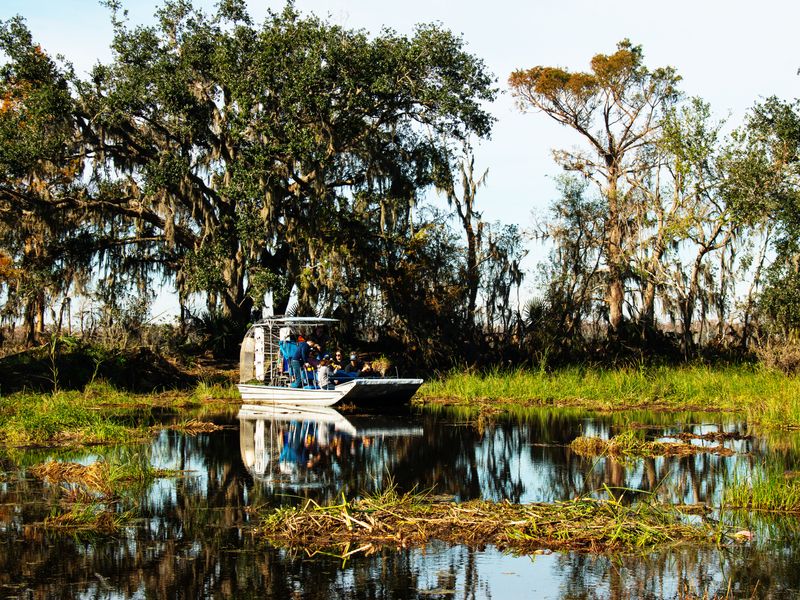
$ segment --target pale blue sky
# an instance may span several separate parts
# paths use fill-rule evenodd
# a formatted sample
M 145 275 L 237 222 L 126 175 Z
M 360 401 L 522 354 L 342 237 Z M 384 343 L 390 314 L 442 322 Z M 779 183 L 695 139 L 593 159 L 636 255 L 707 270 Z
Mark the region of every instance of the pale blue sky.
M 468 49 L 483 59 L 505 93 L 505 80 L 513 69 L 547 64 L 585 71 L 592 54 L 613 52 L 616 42 L 626 37 L 643 46 L 647 66 L 673 65 L 683 77 L 683 90 L 690 95 L 698 95 L 710 102 L 716 114 L 737 125 L 753 102 L 774 94 L 786 99 L 800 97 L 800 45 L 795 41 L 800 20 L 800 4 L 783 0 L 747 2 L 740 0 L 674 0 L 670 3 L 627 0 L 604 2 L 593 0 L 532 0 L 528 2 L 495 1 L 405 0 L 397 3 L 374 0 L 296 0 L 295 5 L 301 12 L 313 12 L 336 23 L 375 32 L 384 26 L 409 34 L 416 23 L 435 21 L 464 36 Z M 559 172 L 551 160 L 550 149 L 580 143 L 579 139 L 541 114 L 520 114 L 509 94 L 503 93 L 490 109 L 498 120 L 491 140 L 480 146 L 476 168 L 489 168 L 488 184 L 478 195 L 478 208 L 483 210 L 485 218 L 529 227 L 532 209 L 543 211 L 555 195 L 551 177 Z M 36 38 L 50 54 L 63 53 L 82 72 L 95 62 L 108 60 L 111 31 L 106 10 L 95 0 L 0 0 L 0 20 L 22 13 Z M 153 0 L 126 1 L 132 24 L 150 21 L 157 3 Z M 259 23 L 268 8 L 279 10 L 284 2 L 249 0 L 251 13 Z M 212 0 L 196 0 L 196 5 L 213 6 Z

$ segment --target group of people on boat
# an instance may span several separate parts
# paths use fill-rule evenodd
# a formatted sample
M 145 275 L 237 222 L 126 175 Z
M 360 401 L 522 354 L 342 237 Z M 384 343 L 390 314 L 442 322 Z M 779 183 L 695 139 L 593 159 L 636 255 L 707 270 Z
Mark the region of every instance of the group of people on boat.
M 349 361 L 345 361 L 343 351 L 337 348 L 333 355 L 325 353 L 319 342 L 310 336 L 306 337 L 290 333 L 282 336 L 279 345 L 282 361 L 283 372 L 288 374 L 291 380 L 290 387 L 297 388 L 310 388 L 333 389 L 335 385 L 362 376 L 372 376 L 374 372 L 370 364 L 362 362 L 354 351 L 349 354 Z

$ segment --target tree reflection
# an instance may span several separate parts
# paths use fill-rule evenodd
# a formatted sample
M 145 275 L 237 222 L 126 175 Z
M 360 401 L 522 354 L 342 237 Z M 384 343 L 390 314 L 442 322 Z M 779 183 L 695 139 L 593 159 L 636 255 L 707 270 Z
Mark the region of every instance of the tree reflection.
M 604 485 L 643 490 L 667 502 L 702 502 L 714 504 L 728 482 L 769 462 L 775 468 L 796 468 L 800 445 L 787 440 L 774 455 L 763 439 L 742 443 L 743 454 L 732 457 L 709 455 L 615 461 L 609 458 L 589 460 L 571 453 L 567 444 L 581 434 L 610 436 L 620 427 L 613 417 L 592 420 L 565 413 L 534 411 L 528 414 L 480 421 L 458 413 L 382 415 L 347 414 L 353 430 L 317 429 L 311 440 L 301 436 L 309 451 L 296 462 L 298 469 L 282 479 L 267 480 L 265 468 L 254 469 L 242 440 L 252 439 L 255 450 L 256 425 L 228 419 L 234 429 L 192 436 L 165 430 L 148 446 L 84 451 L 70 460 L 123 457 L 183 471 L 182 477 L 161 480 L 126 501 L 140 517 L 117 538 L 79 538 L 47 532 L 39 524 L 60 504 L 60 490 L 24 476 L 24 465 L 43 460 L 45 456 L 21 453 L 0 462 L 6 474 L 0 483 L 0 585 L 8 595 L 57 598 L 120 596 L 131 597 L 417 598 L 442 596 L 469 599 L 499 597 L 491 591 L 504 559 L 478 560 L 494 551 L 432 544 L 423 551 L 386 549 L 371 557 L 355 556 L 347 561 L 275 549 L 252 534 L 254 507 L 298 501 L 298 497 L 323 501 L 380 489 L 391 478 L 401 491 L 430 489 L 459 499 L 484 498 L 517 502 L 562 500 L 601 490 Z M 686 586 L 695 592 L 725 595 L 729 581 L 735 596 L 788 597 L 800 587 L 800 549 L 792 543 L 800 529 L 795 519 L 757 519 L 745 513 L 737 524 L 756 532 L 757 545 L 722 549 L 686 548 L 645 556 L 605 557 L 565 554 L 537 558 L 548 563 L 563 598 L 669 598 Z M 276 426 L 262 422 L 264 448 L 271 439 L 278 451 L 289 421 Z M 647 434 L 656 437 L 675 429 L 668 424 Z

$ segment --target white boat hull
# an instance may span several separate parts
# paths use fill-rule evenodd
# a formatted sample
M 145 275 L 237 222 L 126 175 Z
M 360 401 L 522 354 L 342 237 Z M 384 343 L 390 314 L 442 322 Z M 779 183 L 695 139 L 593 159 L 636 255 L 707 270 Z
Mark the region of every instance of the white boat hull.
M 408 401 L 424 381 L 420 379 L 394 379 L 364 378 L 342 383 L 331 390 L 296 388 L 272 386 L 256 384 L 239 384 L 238 389 L 243 400 L 250 403 L 261 404 L 286 404 L 296 406 L 332 406 L 345 400 L 365 402 L 370 401 Z

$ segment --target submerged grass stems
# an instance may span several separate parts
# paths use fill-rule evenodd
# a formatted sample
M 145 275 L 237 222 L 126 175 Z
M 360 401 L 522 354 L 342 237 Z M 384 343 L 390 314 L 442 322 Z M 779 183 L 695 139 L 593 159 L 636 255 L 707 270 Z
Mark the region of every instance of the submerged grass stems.
M 753 421 L 780 426 L 800 426 L 800 378 L 793 378 L 774 371 L 745 365 L 733 367 L 688 366 L 684 367 L 645 367 L 637 369 L 566 368 L 551 372 L 521 369 L 509 371 L 496 370 L 486 373 L 454 372 L 443 378 L 426 383 L 418 394 L 418 400 L 424 402 L 447 401 L 465 404 L 517 404 L 545 406 L 575 406 L 605 410 L 615 410 L 636 408 L 725 410 L 746 412 Z
M 391 490 L 380 495 L 331 505 L 321 505 L 309 500 L 302 507 L 278 508 L 264 515 L 256 532 L 276 545 L 303 549 L 310 554 L 344 548 L 338 556 L 346 557 L 357 552 L 373 553 L 384 547 L 420 547 L 433 540 L 472 546 L 495 545 L 500 549 L 522 554 L 544 549 L 592 552 L 613 552 L 649 549 L 683 543 L 713 543 L 720 536 L 716 530 L 706 524 L 688 524 L 674 508 L 641 502 L 629 507 L 615 500 L 583 498 L 565 502 L 526 504 L 496 503 L 477 500 L 463 503 L 443 502 L 415 493 L 399 494 Z

